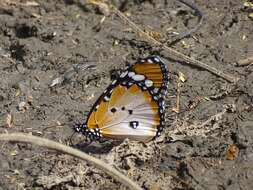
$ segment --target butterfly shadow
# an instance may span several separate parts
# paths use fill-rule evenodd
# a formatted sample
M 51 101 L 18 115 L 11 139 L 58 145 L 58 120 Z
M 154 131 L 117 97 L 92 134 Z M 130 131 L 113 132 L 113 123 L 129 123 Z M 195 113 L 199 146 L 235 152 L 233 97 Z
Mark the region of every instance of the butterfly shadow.
M 86 153 L 97 154 L 105 154 L 111 151 L 111 149 L 117 146 L 122 142 L 120 141 L 116 141 L 100 139 L 99 141 L 92 141 L 89 139 L 83 139 L 83 137 L 81 137 L 82 139 L 81 141 L 80 138 L 73 138 L 74 134 L 73 134 L 70 140 L 70 145 L 74 148 L 78 149 L 79 150 Z

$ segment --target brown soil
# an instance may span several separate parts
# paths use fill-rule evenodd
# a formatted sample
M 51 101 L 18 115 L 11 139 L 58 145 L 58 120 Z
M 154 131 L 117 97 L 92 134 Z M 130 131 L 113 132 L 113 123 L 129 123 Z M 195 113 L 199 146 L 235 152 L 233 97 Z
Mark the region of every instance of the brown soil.
M 145 189 L 216 189 L 253 189 L 253 65 L 239 67 L 235 65 L 237 61 L 253 56 L 253 21 L 248 15 L 252 10 L 243 5 L 243 1 L 231 0 L 195 1 L 196 5 L 206 14 L 205 24 L 191 37 L 182 40 L 171 47 L 191 57 L 202 61 L 227 73 L 240 78 L 237 84 L 231 84 L 207 71 L 188 66 L 170 58 L 168 54 L 158 50 L 135 34 L 130 27 L 115 15 L 110 15 L 100 24 L 103 16 L 96 7 L 78 1 L 66 0 L 61 1 L 39 0 L 37 5 L 27 4 L 28 1 L 12 1 L 2 0 L 0 4 L 0 107 L 1 133 L 23 132 L 30 133 L 74 146 L 113 165 Z M 86 144 L 84 136 L 73 135 L 72 124 L 76 121 L 84 119 L 95 100 L 120 70 L 137 59 L 152 54 L 160 55 L 168 64 L 170 71 L 170 86 L 167 101 L 167 126 L 161 137 L 145 145 L 141 143 L 125 141 L 121 143 L 107 142 Z M 0 189 L 125 189 L 125 187 L 100 170 L 85 162 L 57 152 L 28 144 L 0 142 Z M 181 32 L 194 27 L 198 19 L 191 9 L 176 1 L 159 0 L 155 1 L 136 0 L 132 1 L 114 0 L 113 2 L 122 12 L 130 14 L 129 18 L 141 27 L 164 34 L 170 39 L 172 32 Z M 171 111 L 176 105 L 178 72 L 183 72 L 187 79 L 180 87 L 180 114 Z M 13 122 L 11 126 L 6 126 L 6 118 L 8 114 L 12 115 Z M 55 85 L 57 77 L 64 81 Z M 173 142 L 169 142 L 169 137 L 174 138 Z

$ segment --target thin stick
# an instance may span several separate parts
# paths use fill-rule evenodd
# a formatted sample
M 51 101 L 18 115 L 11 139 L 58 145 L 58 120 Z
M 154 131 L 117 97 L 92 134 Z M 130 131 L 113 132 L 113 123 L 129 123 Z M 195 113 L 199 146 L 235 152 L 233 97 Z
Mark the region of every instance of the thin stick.
M 248 57 L 248 58 L 240 60 L 237 62 L 237 66 L 244 66 L 253 64 L 253 57 Z
M 142 190 L 142 188 L 140 187 L 135 183 L 127 177 L 121 173 L 104 162 L 85 153 L 78 150 L 57 142 L 43 138 L 26 134 L 24 133 L 14 133 L 10 134 L 0 134 L 0 141 L 9 141 L 22 142 L 35 144 L 44 147 L 51 149 L 53 149 L 73 156 L 89 162 L 92 163 L 99 168 L 111 176 L 119 181 L 130 189 L 133 190 Z
M 180 111 L 180 99 L 181 87 L 181 83 L 180 79 L 178 79 L 178 83 L 177 88 L 178 86 L 177 91 L 177 96 L 176 107 L 178 108 L 176 108 L 178 112 L 177 113 L 181 112 Z
M 171 48 L 164 44 L 163 44 L 155 39 L 147 33 L 145 32 L 138 26 L 129 19 L 120 11 L 114 6 L 110 4 L 111 9 L 122 19 L 126 21 L 132 28 L 142 36 L 146 37 L 146 39 L 155 45 L 157 45 L 166 50 L 170 53 L 178 57 L 178 58 L 182 58 L 187 64 L 193 65 L 200 68 L 204 69 L 228 81 L 229 82 L 234 83 L 238 81 L 239 79 L 232 76 L 228 74 L 223 73 L 222 71 L 217 69 L 202 62 L 191 58 Z

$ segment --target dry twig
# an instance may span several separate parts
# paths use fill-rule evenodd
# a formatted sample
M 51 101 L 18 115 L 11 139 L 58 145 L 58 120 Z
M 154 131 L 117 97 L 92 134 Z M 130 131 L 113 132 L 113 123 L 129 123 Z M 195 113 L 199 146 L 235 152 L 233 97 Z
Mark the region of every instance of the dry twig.
M 193 65 L 206 70 L 228 81 L 229 82 L 236 82 L 240 79 L 234 77 L 219 70 L 202 62 L 191 58 L 177 51 L 158 41 L 151 36 L 149 35 L 145 32 L 138 26 L 126 17 L 122 12 L 118 10 L 115 6 L 111 5 L 111 6 L 113 10 L 120 18 L 124 20 L 137 32 L 142 36 L 146 37 L 146 39 L 154 44 L 159 46 L 170 53 L 171 53 L 179 58 L 181 57 L 186 63 Z
M 141 37 L 145 37 L 146 40 L 160 47 L 165 50 L 172 55 L 173 55 L 180 59 L 180 58 L 184 60 L 185 63 L 201 68 L 210 72 L 228 81 L 228 82 L 232 82 L 234 83 L 238 81 L 239 79 L 223 72 L 222 71 L 215 68 L 202 62 L 191 58 L 177 51 L 158 41 L 153 37 L 151 36 L 146 32 L 142 30 L 142 29 L 129 19 L 120 11 L 113 5 L 112 4 L 108 4 L 112 11 L 113 12 L 117 15 L 123 20 L 127 23 L 136 31 L 136 33 L 140 34 Z M 89 3 L 96 5 L 100 3 L 98 2 L 104 3 L 103 1 L 99 0 L 94 1 L 97 3 L 92 2 L 95 0 L 90 0 Z M 183 2 L 183 1 L 184 0 L 180 1 Z
M 104 171 L 111 176 L 119 181 L 130 189 L 133 190 L 142 190 L 142 188 L 140 187 L 135 183 L 127 177 L 121 173 L 104 162 L 85 153 L 78 150 L 65 145 L 54 141 L 39 137 L 30 135 L 23 133 L 14 133 L 10 134 L 0 134 L 0 141 L 10 141 L 19 142 L 30 143 L 38 145 L 44 147 L 66 153 L 73 156 L 89 162 L 92 163 L 102 170 Z

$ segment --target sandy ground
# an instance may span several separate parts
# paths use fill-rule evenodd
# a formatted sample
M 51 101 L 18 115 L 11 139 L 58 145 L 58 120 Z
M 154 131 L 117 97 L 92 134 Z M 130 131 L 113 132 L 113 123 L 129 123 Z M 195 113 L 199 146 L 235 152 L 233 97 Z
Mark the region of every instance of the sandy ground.
M 169 54 L 159 50 L 143 40 L 125 23 L 115 15 L 110 15 L 100 24 L 103 16 L 97 8 L 80 1 L 64 0 L 66 1 L 41 0 L 34 4 L 23 1 L 12 1 L 2 0 L 0 10 L 0 133 L 25 132 L 68 144 L 107 162 L 135 181 L 145 189 L 155 190 L 180 189 L 206 189 L 210 190 L 233 189 L 253 189 L 253 65 L 237 67 L 237 61 L 253 56 L 253 20 L 248 16 L 253 10 L 244 6 L 244 1 L 232 0 L 194 1 L 206 15 L 205 23 L 193 36 L 176 43 L 172 47 L 188 56 L 201 61 L 241 79 L 236 84 L 232 84 L 204 70 L 192 67 L 171 59 Z M 161 137 L 147 144 L 125 141 L 121 143 L 107 142 L 102 143 L 94 142 L 87 144 L 84 137 L 75 135 L 71 138 L 73 122 L 84 119 L 95 100 L 117 74 L 119 70 L 132 63 L 138 58 L 158 54 L 165 60 L 170 70 L 170 82 L 169 93 L 166 99 L 167 105 L 167 126 Z M 0 142 L 0 189 L 109 189 L 126 189 L 125 187 L 100 170 L 85 162 L 57 152 L 28 144 Z M 150 1 L 140 0 L 132 1 L 114 0 L 113 3 L 122 11 L 128 14 L 130 19 L 140 26 L 148 30 L 160 32 L 170 41 L 173 32 L 180 32 L 192 28 L 197 22 L 197 17 L 191 9 L 176 1 Z M 183 73 L 187 79 L 180 87 L 180 114 L 172 112 L 176 105 L 179 72 Z M 6 126 L 7 115 L 13 116 L 11 126 Z M 169 137 L 173 137 L 174 142 L 169 142 Z

